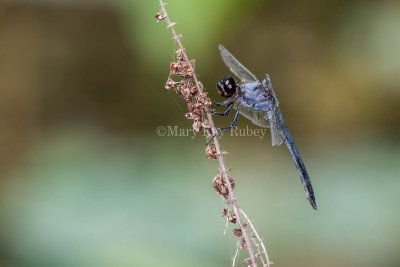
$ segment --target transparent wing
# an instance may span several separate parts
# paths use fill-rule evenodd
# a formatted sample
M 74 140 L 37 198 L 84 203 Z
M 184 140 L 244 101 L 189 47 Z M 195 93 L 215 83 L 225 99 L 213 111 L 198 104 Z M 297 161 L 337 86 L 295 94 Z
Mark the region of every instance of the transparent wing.
M 247 81 L 258 81 L 254 74 L 253 74 L 236 59 L 224 46 L 220 45 L 219 44 L 219 48 L 221 56 L 224 62 L 231 72 L 236 75 L 239 79 Z
M 270 124 L 270 128 L 271 136 L 272 146 L 278 146 L 282 144 L 285 138 L 284 134 L 286 131 L 286 127 L 284 122 L 283 121 L 282 114 L 278 107 L 277 107 L 269 112 L 268 113 L 268 117 Z
M 265 111 L 257 110 L 252 109 L 243 105 L 241 105 L 240 110 L 240 114 L 251 121 L 256 125 L 260 126 L 261 127 L 267 128 L 271 125 L 270 124 L 265 116 Z

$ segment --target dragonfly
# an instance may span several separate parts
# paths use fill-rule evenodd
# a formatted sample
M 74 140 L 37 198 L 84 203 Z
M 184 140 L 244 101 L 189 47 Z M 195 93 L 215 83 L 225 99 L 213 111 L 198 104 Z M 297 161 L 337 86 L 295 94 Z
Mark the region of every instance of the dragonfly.
M 236 127 L 239 115 L 240 114 L 258 126 L 270 129 L 272 146 L 278 146 L 285 142 L 287 147 L 298 172 L 306 193 L 306 197 L 313 208 L 317 209 L 312 183 L 302 159 L 291 134 L 288 129 L 279 106 L 279 102 L 272 85 L 270 77 L 267 73 L 265 79 L 261 82 L 223 46 L 219 45 L 220 54 L 225 64 L 236 77 L 240 80 L 238 83 L 231 76 L 227 76 L 221 79 L 217 84 L 217 89 L 220 95 L 227 99 L 222 102 L 214 102 L 215 105 L 225 107 L 225 112 L 212 111 L 214 115 L 228 116 L 232 110 L 232 108 L 236 110 L 231 123 L 228 127 L 220 128 L 220 133 Z

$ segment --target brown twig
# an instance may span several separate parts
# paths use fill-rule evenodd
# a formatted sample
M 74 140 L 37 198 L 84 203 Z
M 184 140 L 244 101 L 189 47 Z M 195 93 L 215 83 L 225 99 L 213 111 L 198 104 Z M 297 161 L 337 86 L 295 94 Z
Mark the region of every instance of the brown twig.
M 204 130 L 209 141 L 206 150 L 207 157 L 211 159 L 217 159 L 219 166 L 219 170 L 218 174 L 213 181 L 213 186 L 219 194 L 226 199 L 231 208 L 231 219 L 227 218 L 230 222 L 237 224 L 239 228 L 234 230 L 234 235 L 242 237 L 242 242 L 238 242 L 238 249 L 246 247 L 249 255 L 247 262 L 250 266 L 254 267 L 258 266 L 256 260 L 257 256 L 253 250 L 250 233 L 255 233 L 257 240 L 256 247 L 260 244 L 263 249 L 262 253 L 258 253 L 264 266 L 269 266 L 269 260 L 266 252 L 265 247 L 247 216 L 240 208 L 239 204 L 233 190 L 235 184 L 232 178 L 230 177 L 224 161 L 224 154 L 221 149 L 217 136 L 218 132 L 214 125 L 214 122 L 210 110 L 211 102 L 204 90 L 202 85 L 198 80 L 194 68 L 194 61 L 189 59 L 181 40 L 181 35 L 177 34 L 174 27 L 175 23 L 170 20 L 165 8 L 166 3 L 162 0 L 159 0 L 161 11 L 157 13 L 155 17 L 158 21 L 165 20 L 167 24 L 167 28 L 171 31 L 173 38 L 179 48 L 177 52 L 177 62 L 172 62 L 170 66 L 170 76 L 166 84 L 166 89 L 176 88 L 176 90 L 183 98 L 188 106 L 189 111 L 186 115 L 186 118 L 194 120 L 193 127 L 196 131 Z M 181 77 L 182 81 L 176 82 L 171 79 L 171 75 L 177 75 Z M 233 266 L 235 266 L 237 255 L 239 251 L 237 250 L 233 259 Z M 241 215 L 243 215 L 247 223 L 243 224 Z M 261 254 L 266 256 L 266 265 L 264 259 Z M 250 225 L 250 230 L 247 229 L 246 225 Z

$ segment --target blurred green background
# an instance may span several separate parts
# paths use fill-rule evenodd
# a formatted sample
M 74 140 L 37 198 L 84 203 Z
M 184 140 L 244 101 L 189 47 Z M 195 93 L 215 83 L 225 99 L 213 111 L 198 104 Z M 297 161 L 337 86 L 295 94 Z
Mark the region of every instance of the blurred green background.
M 31 266 L 229 266 L 235 250 L 235 238 L 229 233 L 223 237 L 224 219 L 219 215 L 224 203 L 214 192 L 210 182 L 217 172 L 217 163 L 204 158 L 204 138 L 156 136 L 158 126 L 191 128 L 191 121 L 184 119 L 185 105 L 175 93 L 164 89 L 170 62 L 176 49 L 164 22 L 156 23 L 153 15 L 160 10 L 156 0 L 108 1 L 2 0 L 0 7 L 0 266 L 14 267 Z M 218 56 L 217 44 L 223 44 L 260 78 L 268 72 L 271 76 L 287 122 L 298 145 L 314 184 L 319 209 L 315 213 L 307 202 L 296 171 L 285 147 L 271 148 L 269 133 L 265 138 L 225 136 L 221 141 L 223 149 L 229 152 L 226 160 L 237 183 L 236 191 L 241 205 L 253 220 L 268 249 L 275 266 L 400 266 L 400 111 L 400 3 L 396 1 L 293 1 L 171 0 L 167 7 L 181 34 L 189 56 L 196 59 L 197 74 L 214 100 L 220 100 L 215 91 L 215 82 L 229 72 Z M 254 127 L 246 119 L 240 118 L 239 127 Z M 229 119 L 216 118 L 217 125 L 225 126 Z

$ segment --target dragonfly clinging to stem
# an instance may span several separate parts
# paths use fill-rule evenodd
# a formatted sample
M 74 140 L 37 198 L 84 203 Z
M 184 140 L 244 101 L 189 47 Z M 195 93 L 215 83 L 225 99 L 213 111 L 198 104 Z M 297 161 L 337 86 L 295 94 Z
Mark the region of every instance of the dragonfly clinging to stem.
M 236 127 L 239 115 L 240 114 L 252 121 L 255 125 L 270 128 L 272 143 L 273 146 L 278 146 L 285 143 L 299 173 L 301 181 L 304 187 L 308 201 L 314 209 L 317 209 L 314 193 L 310 178 L 292 137 L 284 121 L 282 113 L 279 107 L 279 103 L 273 88 L 270 77 L 267 73 L 265 79 L 261 82 L 224 47 L 220 44 L 219 48 L 222 59 L 231 72 L 241 80 L 238 84 L 231 76 L 226 76 L 217 83 L 217 88 L 220 95 L 227 99 L 221 103 L 213 102 L 218 106 L 226 107 L 225 112 L 219 112 L 213 111 L 214 114 L 219 115 L 226 116 L 231 112 L 232 108 L 236 109 L 233 120 L 229 126 L 219 129 L 223 131 Z

